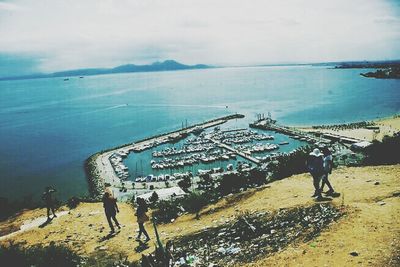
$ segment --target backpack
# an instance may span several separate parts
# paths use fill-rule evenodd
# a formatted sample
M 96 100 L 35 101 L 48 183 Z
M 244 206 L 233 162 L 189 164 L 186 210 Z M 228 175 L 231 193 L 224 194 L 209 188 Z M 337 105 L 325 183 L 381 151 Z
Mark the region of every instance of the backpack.
M 317 157 L 310 155 L 310 156 L 307 162 L 307 167 L 309 171 L 313 176 L 316 175 L 318 176 L 323 174 L 324 172 L 324 165 L 323 158 L 321 157 Z

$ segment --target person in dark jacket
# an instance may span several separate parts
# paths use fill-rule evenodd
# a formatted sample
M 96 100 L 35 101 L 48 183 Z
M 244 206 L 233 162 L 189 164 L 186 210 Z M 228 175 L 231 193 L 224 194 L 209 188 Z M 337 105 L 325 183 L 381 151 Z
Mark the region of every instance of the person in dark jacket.
M 313 181 L 313 185 L 315 189 L 314 193 L 311 197 L 316 197 L 318 201 L 322 198 L 320 184 L 321 179 L 324 173 L 323 168 L 323 155 L 318 148 L 316 148 L 310 153 L 308 158 L 307 161 L 307 168 L 311 175 L 312 175 Z
M 149 218 L 146 213 L 148 210 L 147 204 L 146 203 L 144 199 L 138 197 L 136 201 L 138 206 L 137 205 L 136 217 L 137 215 L 137 220 L 139 227 L 139 231 L 138 236 L 135 240 L 140 241 L 140 238 L 142 233 L 144 234 L 146 238 L 145 242 L 147 242 L 151 239 L 150 238 L 147 232 L 144 227 L 144 223 L 147 221 L 149 221 Z
M 57 217 L 55 211 L 54 204 L 55 206 L 55 201 L 52 195 L 52 194 L 57 191 L 49 186 L 45 188 L 45 190 L 42 195 L 42 199 L 45 203 L 47 210 L 47 219 L 49 222 L 52 218 L 50 218 L 50 211 L 53 215 L 53 219 L 54 218 Z
M 120 229 L 121 227 L 119 223 L 116 218 L 116 213 L 119 213 L 119 209 L 118 208 L 116 199 L 114 197 L 113 198 L 109 192 L 105 192 L 102 199 L 106 217 L 109 225 L 111 229 L 111 233 L 115 233 L 115 230 L 112 221 L 113 220 L 118 228 Z

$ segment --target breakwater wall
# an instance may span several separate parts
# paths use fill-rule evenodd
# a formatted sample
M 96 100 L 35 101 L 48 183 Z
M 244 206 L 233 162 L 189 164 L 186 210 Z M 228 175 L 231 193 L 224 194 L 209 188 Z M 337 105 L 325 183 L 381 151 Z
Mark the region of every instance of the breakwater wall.
M 104 192 L 105 185 L 105 181 L 104 180 L 98 172 L 96 165 L 96 161 L 98 156 L 100 156 L 100 153 L 96 153 L 92 155 L 87 159 L 86 159 L 84 164 L 85 174 L 87 178 L 88 185 L 88 189 L 91 200 L 93 200 L 100 201 L 102 196 Z

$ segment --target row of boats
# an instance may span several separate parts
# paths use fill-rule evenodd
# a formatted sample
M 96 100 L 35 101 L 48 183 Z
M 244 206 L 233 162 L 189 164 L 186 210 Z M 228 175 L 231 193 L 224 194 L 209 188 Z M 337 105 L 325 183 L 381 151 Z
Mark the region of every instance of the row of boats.
M 189 171 L 188 172 L 169 174 L 164 174 L 156 175 L 150 174 L 146 176 L 138 176 L 135 180 L 135 182 L 140 183 L 162 182 L 180 180 L 186 178 L 193 178 L 193 173 Z M 203 170 L 201 169 L 197 170 L 197 175 L 199 176 L 208 174 L 213 175 L 219 176 L 225 173 L 235 171 L 234 164 L 228 164 L 225 171 L 223 167 L 218 167 L 210 169 Z M 244 171 L 252 169 L 252 164 L 247 162 L 237 161 L 236 171 Z
M 153 151 L 152 154 L 153 157 L 158 157 L 173 156 L 182 154 L 199 152 L 206 151 L 212 149 L 216 147 L 216 145 L 212 143 L 208 143 L 206 144 L 189 145 L 185 145 L 180 149 L 179 149 L 175 147 L 168 147 L 164 149 L 157 151 Z
M 250 142 L 256 141 L 273 140 L 275 136 L 273 136 L 266 134 L 259 133 L 255 131 L 249 130 L 241 130 L 237 131 L 225 132 L 222 131 L 210 133 L 209 139 L 210 138 L 211 138 L 220 142 L 228 145 L 237 144 L 249 143 Z
M 153 160 L 150 162 L 152 169 L 172 169 L 181 168 L 185 166 L 189 166 L 198 163 L 211 163 L 217 161 L 221 161 L 233 159 L 236 159 L 236 154 L 232 152 L 227 152 L 221 149 L 220 149 L 205 153 L 196 153 L 187 155 L 182 157 L 168 158 L 166 157 L 159 161 Z
M 258 143 L 257 144 L 251 145 L 236 145 L 234 148 L 239 151 L 241 151 L 246 154 L 258 153 L 267 152 L 279 149 L 279 145 L 275 144 L 265 143 L 267 144 Z
M 128 153 L 122 150 L 112 154 L 109 159 L 114 171 L 118 177 L 119 178 L 122 180 L 127 180 L 129 177 L 128 167 L 123 163 L 123 158 L 127 157 Z
M 146 176 L 140 176 L 135 179 L 135 182 L 156 182 L 171 181 L 178 180 L 186 178 L 192 178 L 193 176 L 192 172 L 184 172 L 184 173 L 164 174 L 156 175 L 150 174 Z
M 289 136 L 290 138 L 295 139 L 302 141 L 303 141 L 311 143 L 315 143 L 317 140 L 314 138 L 307 136 L 296 135 L 293 135 Z

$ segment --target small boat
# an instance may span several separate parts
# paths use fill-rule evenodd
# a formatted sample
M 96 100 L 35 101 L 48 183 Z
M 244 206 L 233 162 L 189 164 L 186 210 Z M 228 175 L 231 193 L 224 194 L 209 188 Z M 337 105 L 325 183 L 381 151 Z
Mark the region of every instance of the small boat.
M 234 170 L 233 169 L 233 164 L 228 164 L 227 166 L 227 170 L 230 171 Z
M 198 126 L 196 126 L 192 131 L 193 134 L 197 135 L 201 134 L 204 130 L 202 127 Z
M 279 145 L 286 145 L 290 143 L 287 141 L 282 141 L 284 142 L 280 142 Z
M 64 78 L 64 81 L 69 81 L 69 78 Z

